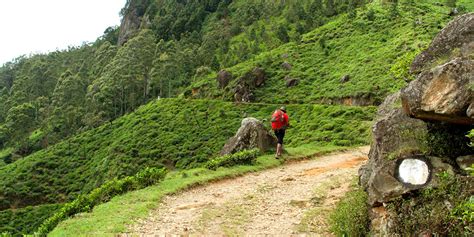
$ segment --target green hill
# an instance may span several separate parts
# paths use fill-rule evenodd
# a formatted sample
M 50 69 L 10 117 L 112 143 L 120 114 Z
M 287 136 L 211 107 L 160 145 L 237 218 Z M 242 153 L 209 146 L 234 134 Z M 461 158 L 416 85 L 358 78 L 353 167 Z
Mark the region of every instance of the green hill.
M 408 72 L 409 66 L 417 53 L 428 46 L 435 34 L 452 18 L 449 14 L 450 9 L 437 1 L 414 1 L 410 2 L 400 2 L 395 8 L 388 3 L 372 3 L 358 9 L 355 14 L 344 14 L 336 17 L 328 23 L 306 34 L 298 41 L 283 45 L 254 57 L 250 60 L 238 64 L 227 69 L 234 78 L 224 90 L 217 89 L 216 73 L 211 73 L 202 77 L 197 78 L 187 93 L 192 98 L 217 98 L 227 100 L 234 100 L 233 93 L 239 78 L 257 66 L 264 69 L 268 78 L 264 86 L 254 89 L 255 102 L 278 103 L 316 103 L 367 104 L 375 105 L 381 103 L 386 95 L 399 89 L 412 79 Z M 286 87 L 286 77 L 298 79 L 300 84 L 289 88 Z M 345 83 L 340 81 L 344 75 L 349 75 L 350 79 Z M 283 62 L 291 64 L 291 69 L 282 67 Z M 193 94 L 190 89 L 195 89 Z
M 228 138 L 234 134 L 243 118 L 250 116 L 265 120 L 279 104 L 288 104 L 292 127 L 287 136 L 287 144 L 291 147 L 310 144 L 317 146 L 354 146 L 368 143 L 370 125 L 375 113 L 374 106 L 347 106 L 330 104 L 363 105 L 378 105 L 388 93 L 399 89 L 409 81 L 408 67 L 416 53 L 425 48 L 434 35 L 451 19 L 450 8 L 443 2 L 428 0 L 394 2 L 328 1 L 311 0 L 295 1 L 236 0 L 232 1 L 164 1 L 130 0 L 122 12 L 122 16 L 150 20 L 133 30 L 126 44 L 118 44 L 121 28 L 110 28 L 94 43 L 50 54 L 19 58 L 0 67 L 0 233 L 7 231 L 17 235 L 33 232 L 41 222 L 62 205 L 112 179 L 133 175 L 146 167 L 163 167 L 180 170 L 197 167 L 216 156 Z M 251 89 L 255 96 L 254 103 L 232 103 L 235 89 L 240 78 L 256 67 L 263 68 L 268 79 L 263 86 Z M 225 67 L 234 78 L 225 89 L 217 89 L 216 72 Z M 466 0 L 457 3 L 461 11 L 474 11 L 474 4 Z M 299 79 L 298 85 L 287 88 L 285 78 Z M 282 68 L 284 62 L 292 66 L 290 70 Z M 340 81 L 345 74 L 350 76 L 347 82 Z
M 0 189 L 0 209 L 15 209 L 28 206 L 71 201 L 80 194 L 85 194 L 109 180 L 134 174 L 146 167 L 165 167 L 169 169 L 183 169 L 195 167 L 216 156 L 228 138 L 235 134 L 243 117 L 252 116 L 262 120 L 268 118 L 277 105 L 255 104 L 236 104 L 220 101 L 202 100 L 162 99 L 140 107 L 137 111 L 92 130 L 73 137 L 41 151 L 37 152 L 14 163 L 0 168 L 0 186 L 5 188 Z M 348 146 L 367 144 L 370 124 L 375 112 L 375 107 L 354 107 L 315 105 L 289 105 L 288 110 L 291 114 L 292 132 L 288 132 L 287 145 L 293 147 L 305 144 Z

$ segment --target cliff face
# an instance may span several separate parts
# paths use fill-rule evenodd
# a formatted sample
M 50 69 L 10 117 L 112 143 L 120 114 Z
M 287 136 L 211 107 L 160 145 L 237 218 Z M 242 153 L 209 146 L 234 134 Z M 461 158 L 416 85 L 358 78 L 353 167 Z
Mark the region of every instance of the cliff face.
M 124 44 L 137 33 L 140 28 L 141 24 L 147 8 L 149 4 L 149 0 L 128 0 L 124 8 L 121 13 L 123 16 L 120 27 L 120 30 L 118 40 L 118 45 L 122 45 Z

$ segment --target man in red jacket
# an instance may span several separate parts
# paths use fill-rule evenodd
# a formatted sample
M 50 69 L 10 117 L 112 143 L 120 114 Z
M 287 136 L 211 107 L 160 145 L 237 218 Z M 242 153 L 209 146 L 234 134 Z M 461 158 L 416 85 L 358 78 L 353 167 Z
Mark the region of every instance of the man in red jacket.
M 272 128 L 278 140 L 277 148 L 275 157 L 278 158 L 281 156 L 283 149 L 283 140 L 285 135 L 285 131 L 286 129 L 289 125 L 289 117 L 286 112 L 286 108 L 283 106 L 279 109 L 278 109 L 273 113 L 271 121 L 272 123 Z

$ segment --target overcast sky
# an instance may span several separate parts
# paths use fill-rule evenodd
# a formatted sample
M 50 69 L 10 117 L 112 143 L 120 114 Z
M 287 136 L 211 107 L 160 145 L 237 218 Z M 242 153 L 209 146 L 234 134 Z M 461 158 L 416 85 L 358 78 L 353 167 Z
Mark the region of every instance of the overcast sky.
M 40 52 L 41 53 L 53 51 L 57 49 L 65 49 L 71 45 L 75 46 L 80 45 L 84 42 L 92 42 L 98 37 L 102 35 L 105 29 L 110 26 L 120 25 L 120 20 L 119 13 L 121 9 L 125 4 L 126 0 L 0 0 L 0 65 L 21 55 Z

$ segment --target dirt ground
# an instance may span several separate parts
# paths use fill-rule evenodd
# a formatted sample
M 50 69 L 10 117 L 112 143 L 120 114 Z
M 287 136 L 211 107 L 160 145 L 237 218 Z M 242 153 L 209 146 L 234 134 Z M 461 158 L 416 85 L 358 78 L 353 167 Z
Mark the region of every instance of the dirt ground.
M 324 156 L 314 159 L 288 164 L 280 167 L 246 175 L 238 178 L 225 180 L 189 190 L 173 195 L 164 198 L 157 209 L 151 212 L 148 218 L 140 221 L 134 226 L 130 227 L 130 235 L 142 235 L 146 236 L 163 235 L 260 235 L 329 235 L 327 217 L 329 212 L 346 192 L 356 176 L 358 168 L 367 160 L 368 147 L 363 147 L 349 151 Z

